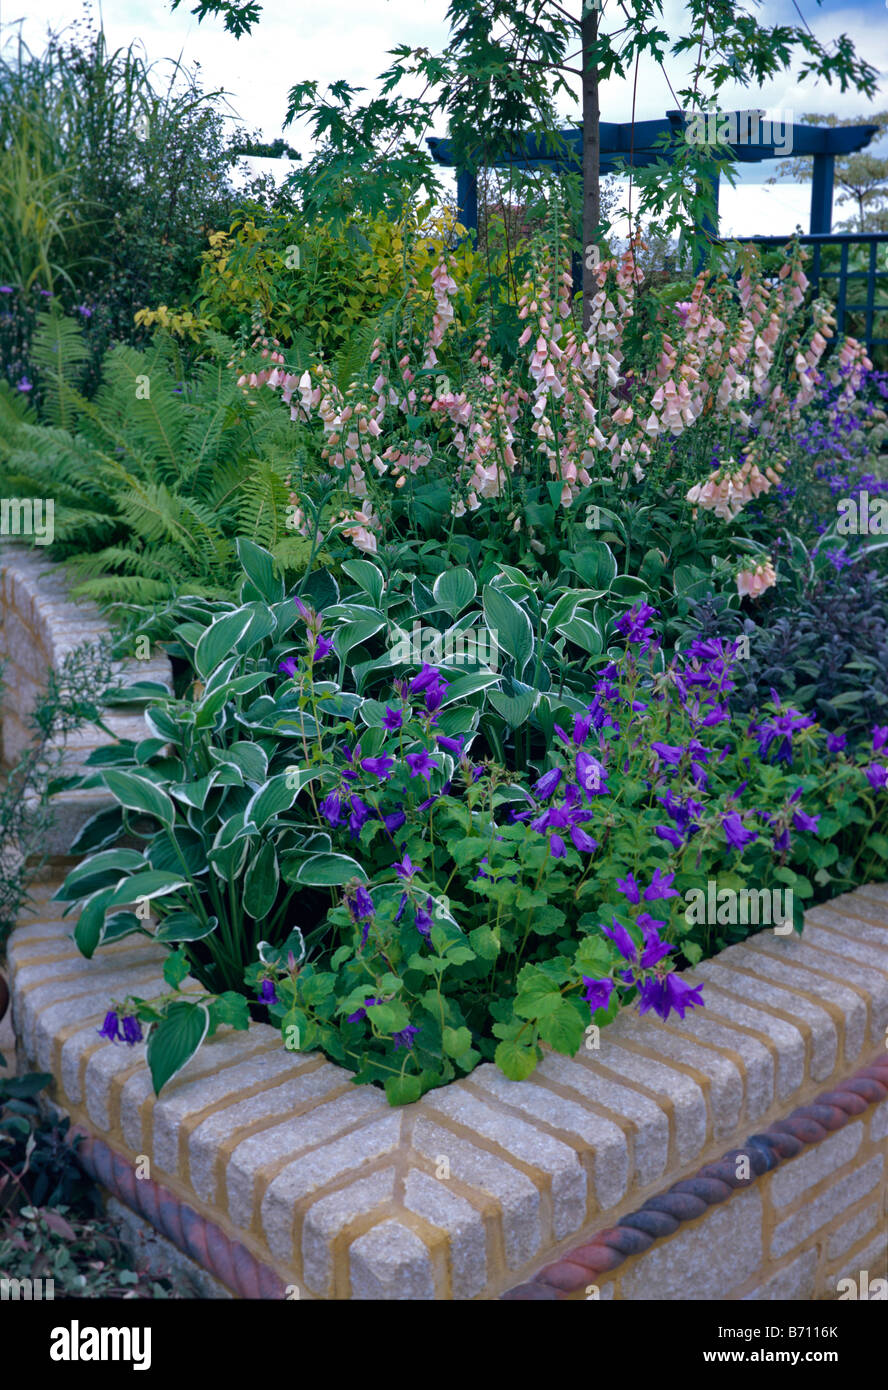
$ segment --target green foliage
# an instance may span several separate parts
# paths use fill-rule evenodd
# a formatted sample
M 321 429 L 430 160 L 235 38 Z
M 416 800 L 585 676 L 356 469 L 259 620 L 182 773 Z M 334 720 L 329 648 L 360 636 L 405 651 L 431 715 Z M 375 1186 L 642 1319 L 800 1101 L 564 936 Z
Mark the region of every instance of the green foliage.
M 3 369 L 8 381 L 30 380 L 39 397 L 41 383 L 30 341 L 32 310 L 52 297 L 66 313 L 78 312 L 88 328 L 87 391 L 95 387 L 101 355 L 111 342 L 146 338 L 134 327 L 134 313 L 147 303 L 176 302 L 191 292 L 208 231 L 228 224 L 237 196 L 231 173 L 244 132 L 227 130 L 219 93 L 204 93 L 197 75 L 178 63 L 148 64 L 136 43 L 112 52 L 103 33 L 87 26 L 64 35 L 50 34 L 44 53 L 31 53 L 18 34 L 0 57 L 0 280 L 14 291 L 2 304 L 13 320 L 3 331 Z M 263 197 L 262 183 L 255 185 L 255 197 Z
M 0 396 L 0 477 L 5 495 L 55 498 L 55 557 L 69 561 L 80 593 L 104 604 L 152 604 L 180 591 L 209 595 L 228 593 L 236 571 L 235 536 L 244 535 L 269 546 L 282 567 L 302 563 L 309 548 L 285 529 L 289 476 L 293 463 L 285 422 L 267 405 L 249 406 L 224 362 L 231 345 L 214 335 L 215 360 L 198 365 L 188 386 L 181 384 L 178 349 L 162 336 L 143 352 L 120 344 L 105 356 L 102 384 L 91 401 L 69 385 L 78 358 L 79 332 L 70 322 L 44 316 L 39 337 L 40 349 L 57 364 L 47 371 L 48 401 L 59 423 L 50 428 L 35 425 L 8 396 Z
M 69 907 L 80 905 L 74 937 L 85 954 L 135 933 L 168 945 L 165 996 L 112 1003 L 113 1017 L 148 1025 L 148 1060 L 158 1092 L 221 1023 L 247 1026 L 246 993 L 279 1024 L 288 1049 L 321 1049 L 400 1105 L 493 1057 L 512 1078 L 527 1076 L 545 1044 L 573 1056 L 592 1023 L 606 1021 L 621 1000 L 664 1009 L 664 989 L 691 1007 L 687 984 L 664 968 L 666 955 L 690 965 L 749 934 L 747 917 L 692 913 L 688 904 L 702 884 L 732 893 L 750 883 L 770 898 L 791 889 L 785 920 L 798 928 L 804 901 L 840 892 L 879 873 L 888 805 L 877 766 L 825 753 L 815 722 L 768 704 L 756 726 L 725 708 L 734 657 L 721 643 L 666 664 L 646 622 L 655 610 L 637 601 L 609 622 L 587 661 L 562 661 L 558 683 L 522 685 L 521 676 L 541 672 L 540 643 L 572 641 L 580 599 L 568 593 L 543 610 L 521 576 L 507 570 L 479 593 L 469 573 L 451 570 L 428 596 L 414 584 L 410 604 L 467 618 L 474 604 L 495 627 L 512 674 L 429 663 L 387 644 L 409 621 L 397 584 L 369 561 L 351 562 L 360 591 L 341 596 L 331 576 L 312 572 L 288 600 L 268 551 L 240 542 L 243 576 L 238 605 L 179 599 L 153 621 L 198 681 L 196 698 L 154 698 L 147 688 L 124 689 L 119 700 L 149 699 L 147 741 L 93 754 L 82 787 L 104 786 L 118 806 L 87 823 L 72 849 L 87 856 L 56 894 Z M 594 574 L 607 582 L 616 569 L 600 551 Z M 142 851 L 111 847 L 125 836 L 142 841 Z M 190 973 L 208 993 L 183 990 Z M 147 901 L 151 915 L 121 910 Z
M 45 844 L 55 819 L 51 796 L 70 781 L 62 772 L 64 739 L 89 724 L 103 726 L 95 698 L 97 690 L 110 684 L 112 671 L 110 643 L 83 644 L 64 656 L 58 668 L 47 670 L 47 686 L 30 717 L 31 744 L 5 776 L 0 791 L 0 953 L 28 897 L 28 886 L 45 861 Z M 3 671 L 0 667 L 0 694 L 3 686 Z
M 78 1138 L 71 1142 L 68 1116 L 58 1120 L 42 1113 L 37 1097 L 53 1079 L 48 1073 L 30 1073 L 16 1077 L 0 1077 L 0 1279 L 7 1280 L 42 1280 L 43 1297 L 167 1298 L 185 1295 L 171 1279 L 152 1280 L 123 1244 L 116 1224 L 104 1216 L 99 1189 L 82 1169 L 77 1157 Z M 0 1068 L 6 1064 L 0 1053 Z

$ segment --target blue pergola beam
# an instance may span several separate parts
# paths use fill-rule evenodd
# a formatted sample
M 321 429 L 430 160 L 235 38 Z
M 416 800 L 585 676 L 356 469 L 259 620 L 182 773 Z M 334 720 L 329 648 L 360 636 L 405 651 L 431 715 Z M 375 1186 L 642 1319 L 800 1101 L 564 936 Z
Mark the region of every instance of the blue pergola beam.
M 811 233 L 829 233 L 831 227 L 835 157 L 865 148 L 881 128 L 874 124 L 836 128 L 791 124 L 791 155 L 814 157 L 810 228 Z M 649 167 L 668 155 L 668 149 L 657 141 L 681 134 L 689 118 L 681 111 L 669 111 L 665 119 L 626 123 L 600 122 L 600 173 L 619 172 L 617 162 L 623 160 L 638 168 Z M 491 157 L 478 147 L 478 162 L 493 167 L 519 166 L 527 170 L 545 170 L 557 174 L 582 169 L 582 133 L 578 126 L 559 131 L 564 143 L 561 152 L 556 152 L 551 141 L 531 131 L 521 139 L 510 152 Z M 462 223 L 472 231 L 477 230 L 477 179 L 473 169 L 459 169 L 457 194 Z M 788 151 L 771 141 L 764 143 L 759 135 L 758 141 L 727 146 L 737 163 L 756 163 L 785 156 Z M 456 164 L 451 139 L 431 136 L 427 142 L 435 162 L 452 168 Z M 748 116 L 749 112 L 719 113 L 740 118 Z M 718 229 L 706 227 L 712 236 Z M 784 127 L 784 137 L 790 132 Z

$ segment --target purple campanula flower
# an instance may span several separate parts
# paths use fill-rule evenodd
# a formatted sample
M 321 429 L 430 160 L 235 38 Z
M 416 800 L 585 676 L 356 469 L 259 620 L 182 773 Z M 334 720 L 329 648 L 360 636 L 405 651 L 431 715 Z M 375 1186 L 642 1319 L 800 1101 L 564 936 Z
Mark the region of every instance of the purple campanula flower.
M 644 890 L 643 898 L 647 901 L 677 897 L 679 893 L 671 886 L 675 877 L 674 873 L 664 875 L 658 867 L 654 872 L 650 886 Z
M 782 853 L 789 849 L 791 842 L 789 827 L 785 827 L 774 837 L 773 848 L 777 853 Z
M 608 1008 L 615 988 L 613 981 L 609 979 L 597 980 L 583 975 L 583 982 L 585 989 L 581 997 L 589 1004 L 592 1018 L 598 1010 Z
M 578 747 L 584 743 L 587 737 L 593 722 L 593 715 L 591 713 L 582 716 L 580 715 L 575 715 L 572 738 L 573 744 Z
M 831 753 L 840 752 L 846 748 L 847 740 L 846 735 L 834 734 L 828 734 L 826 740 L 827 750 Z
M 406 821 L 406 814 L 400 809 L 382 817 L 383 823 L 388 833 L 392 835 L 404 825 Z
M 390 776 L 396 759 L 390 755 L 382 755 L 375 757 L 366 757 L 360 760 L 362 769 L 372 775 L 385 779 Z
M 76 312 L 86 319 L 91 318 L 93 311 L 87 305 L 78 305 L 76 308 Z
M 803 832 L 818 833 L 817 827 L 820 818 L 820 814 L 812 816 L 801 810 L 797 810 L 793 817 L 793 827 L 797 830 Z
M 415 754 L 407 754 L 404 759 L 408 766 L 411 779 L 420 776 L 428 778 L 431 769 L 440 767 L 439 763 L 430 758 L 428 751 L 424 749 L 420 752 Z
M 432 900 L 430 896 L 426 900 L 426 904 L 425 908 L 418 906 L 415 910 L 415 926 L 417 930 L 423 937 L 428 938 L 433 922 L 431 913 L 432 905 Z
M 372 919 L 375 909 L 372 897 L 362 884 L 358 884 L 351 893 L 346 895 L 345 903 L 354 922 Z
M 640 901 L 641 890 L 634 877 L 634 874 L 630 872 L 625 878 L 616 880 L 616 886 L 631 904 L 637 905 Z
M 434 683 L 429 685 L 425 691 L 425 706 L 428 713 L 433 714 L 438 710 L 443 702 L 448 687 L 448 683 L 442 680 L 438 680 Z
M 27 376 L 23 375 L 16 384 L 18 391 L 24 393 L 30 392 L 34 387 Z
M 400 895 L 398 908 L 395 915 L 394 920 L 395 923 L 399 922 L 405 910 L 408 900 L 408 894 L 405 892 Z
M 267 1005 L 275 1004 L 279 1002 L 276 993 L 274 982 L 270 979 L 264 979 L 261 984 L 258 996 L 259 1001 Z
M 610 793 L 606 780 L 606 769 L 599 761 L 584 751 L 579 751 L 576 756 L 575 763 L 576 779 L 589 795 L 605 795 Z
M 113 1042 L 123 1035 L 119 1032 L 119 1020 L 117 1010 L 109 1010 L 106 1014 L 101 1028 L 97 1030 L 99 1035 Z
M 314 615 L 312 610 L 302 602 L 298 595 L 294 597 L 294 603 L 301 618 L 308 623 Z
M 342 798 L 339 792 L 333 791 L 326 796 L 320 803 L 320 811 L 324 818 L 330 826 L 335 827 L 341 823 Z
M 873 764 L 865 769 L 865 774 L 870 784 L 874 790 L 884 790 L 888 784 L 888 765 Z
M 414 1044 L 414 1040 L 419 1030 L 418 1026 L 408 1025 L 405 1028 L 392 1034 L 392 1039 L 396 1049 L 403 1047 L 409 1050 L 413 1048 Z
M 602 933 L 611 940 L 625 960 L 632 964 L 636 963 L 637 955 L 637 948 L 635 943 L 626 928 L 621 925 L 614 916 L 612 920 L 613 924 L 611 928 L 601 926 Z
M 420 672 L 409 682 L 409 689 L 411 693 L 420 693 L 426 690 L 440 679 L 438 669 L 423 662 Z
M 368 1007 L 374 1006 L 380 1004 L 382 1000 L 375 997 L 368 997 L 365 1001 L 364 1005 L 347 1017 L 347 1022 L 356 1022 L 366 1017 L 366 1011 Z
M 657 741 L 655 741 L 650 744 L 652 750 L 657 756 L 661 763 L 665 763 L 671 766 L 678 766 L 686 750 L 681 746 L 673 746 Z
M 398 730 L 402 727 L 403 721 L 403 714 L 397 710 L 393 710 L 387 705 L 382 720 L 382 725 L 388 730 L 393 732 Z
M 556 833 L 552 833 L 549 840 L 549 853 L 552 858 L 563 858 L 566 854 L 566 846 L 562 837 Z
M 575 825 L 571 825 L 569 831 L 570 838 L 575 848 L 580 852 L 592 853 L 598 846 L 598 842 L 579 826 Z
M 134 1016 L 130 1015 L 122 1018 L 122 1037 L 124 1042 L 130 1046 L 134 1046 L 143 1040 L 143 1035 L 142 1029 L 139 1020 Z
M 279 663 L 278 668 L 279 671 L 291 678 L 295 678 L 297 673 L 297 663 L 295 657 L 289 657 Z
M 13 287 L 4 285 L 0 287 L 0 293 L 5 294 L 10 294 L 14 293 Z
M 639 986 L 640 992 L 639 1013 L 643 1014 L 652 1008 L 664 1022 L 672 1009 L 683 1019 L 688 1008 L 705 1005 L 702 996 L 702 985 L 695 987 L 683 981 L 681 977 L 672 972 L 662 976 L 642 981 Z
M 722 822 L 728 845 L 733 848 L 741 851 L 750 843 L 757 838 L 757 833 L 747 830 L 743 824 L 740 814 L 735 811 L 723 817 Z
M 402 879 L 408 881 L 418 872 L 418 866 L 415 866 L 410 859 L 409 855 L 405 851 L 403 860 L 395 862 L 394 866 L 397 876 Z
M 657 825 L 654 832 L 658 837 L 672 844 L 677 848 L 681 848 L 684 843 L 683 837 L 673 828 L 662 825 Z
M 872 747 L 874 752 L 876 752 L 883 748 L 888 740 L 888 725 L 884 726 L 875 725 L 873 729 Z
M 562 778 L 561 769 L 553 768 L 540 776 L 531 787 L 531 791 L 541 800 L 547 799 L 554 794 Z
M 351 837 L 357 837 L 364 824 L 373 817 L 374 813 L 372 809 L 361 797 L 354 795 L 349 797 L 350 814 L 349 819 L 349 829 Z
M 651 644 L 651 640 L 654 636 L 654 629 L 647 625 L 649 619 L 657 615 L 657 610 L 641 601 L 626 613 L 616 620 L 614 625 L 629 644 L 640 644 L 640 651 L 645 653 Z
M 318 662 L 322 660 L 332 651 L 333 647 L 332 641 L 322 634 L 318 633 L 315 637 L 311 655 L 312 662 Z
M 462 755 L 465 738 L 456 739 L 443 735 L 437 735 L 436 742 L 441 748 L 457 757 Z

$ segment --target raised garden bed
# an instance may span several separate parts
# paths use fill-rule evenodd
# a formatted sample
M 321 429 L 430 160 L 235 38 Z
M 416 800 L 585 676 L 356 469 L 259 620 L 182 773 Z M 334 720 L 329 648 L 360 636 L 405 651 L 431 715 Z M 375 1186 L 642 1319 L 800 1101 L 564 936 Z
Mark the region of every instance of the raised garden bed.
M 107 1000 L 115 991 L 148 994 L 162 986 L 162 949 L 123 940 L 89 961 L 79 954 L 47 884 L 36 885 L 37 911 L 12 934 L 9 952 L 14 1021 L 22 1061 L 54 1073 L 53 1099 L 84 1133 L 83 1158 L 104 1185 L 234 1293 L 248 1297 L 426 1300 L 520 1297 L 667 1299 L 817 1298 L 834 1296 L 838 1279 L 885 1274 L 884 1204 L 888 1095 L 884 1040 L 888 1019 L 888 886 L 867 887 L 807 913 L 804 939 L 764 932 L 700 965 L 690 978 L 706 985 L 706 1009 L 664 1023 L 626 1011 L 573 1059 L 549 1052 L 530 1080 L 512 1083 L 489 1064 L 401 1109 L 318 1054 L 288 1053 L 277 1030 L 254 1022 L 246 1033 L 222 1029 L 156 1098 L 141 1047 L 122 1049 L 97 1036 Z

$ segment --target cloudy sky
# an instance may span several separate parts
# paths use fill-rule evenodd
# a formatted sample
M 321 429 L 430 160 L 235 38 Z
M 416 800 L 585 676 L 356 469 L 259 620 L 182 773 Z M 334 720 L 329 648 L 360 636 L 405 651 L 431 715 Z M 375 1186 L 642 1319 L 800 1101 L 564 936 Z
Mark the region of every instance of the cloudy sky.
M 447 41 L 446 0 L 324 0 L 324 4 L 299 0 L 280 5 L 266 3 L 253 35 L 235 40 L 216 18 L 199 23 L 188 11 L 194 0 L 185 0 L 175 13 L 164 0 L 92 0 L 113 48 L 139 39 L 150 59 L 181 56 L 187 64 L 200 62 L 205 88 L 225 88 L 232 106 L 248 129 L 258 128 L 268 140 L 285 133 L 289 143 L 304 153 L 310 148 L 305 127 L 297 125 L 281 131 L 287 91 L 295 82 L 311 77 L 323 84 L 341 78 L 373 90 L 378 74 L 388 66 L 387 51 L 399 42 L 439 50 Z M 828 46 L 844 33 L 881 76 L 875 101 L 810 80 L 800 85 L 791 72 L 762 89 L 726 88 L 719 104 L 724 109 L 758 107 L 787 120 L 810 110 L 866 120 L 873 112 L 888 109 L 888 0 L 822 0 L 767 0 L 756 9 L 766 23 L 803 23 L 798 12 L 819 40 Z M 774 165 L 751 166 L 736 190 L 722 184 L 721 229 L 724 234 L 791 233 L 798 221 L 807 229 L 810 195 L 809 186 L 763 184 Z M 0 0 L 0 22 L 4 28 L 22 19 L 22 32 L 30 47 L 41 49 L 48 27 L 64 28 L 84 14 L 83 0 Z M 658 118 L 676 105 L 663 72 L 650 60 L 642 60 L 636 105 L 636 119 Z M 632 85 L 617 79 L 602 89 L 602 119 L 628 122 L 632 113 Z M 663 26 L 673 37 L 682 32 L 683 5 L 676 0 L 665 0 Z M 673 89 L 683 85 L 688 65 L 672 58 L 664 65 Z M 607 11 L 618 13 L 616 0 L 605 0 L 604 28 L 618 27 Z M 579 13 L 580 0 L 564 0 L 565 7 Z M 850 207 L 834 207 L 834 217 L 847 216 Z M 887 137 L 877 152 L 888 154 Z

